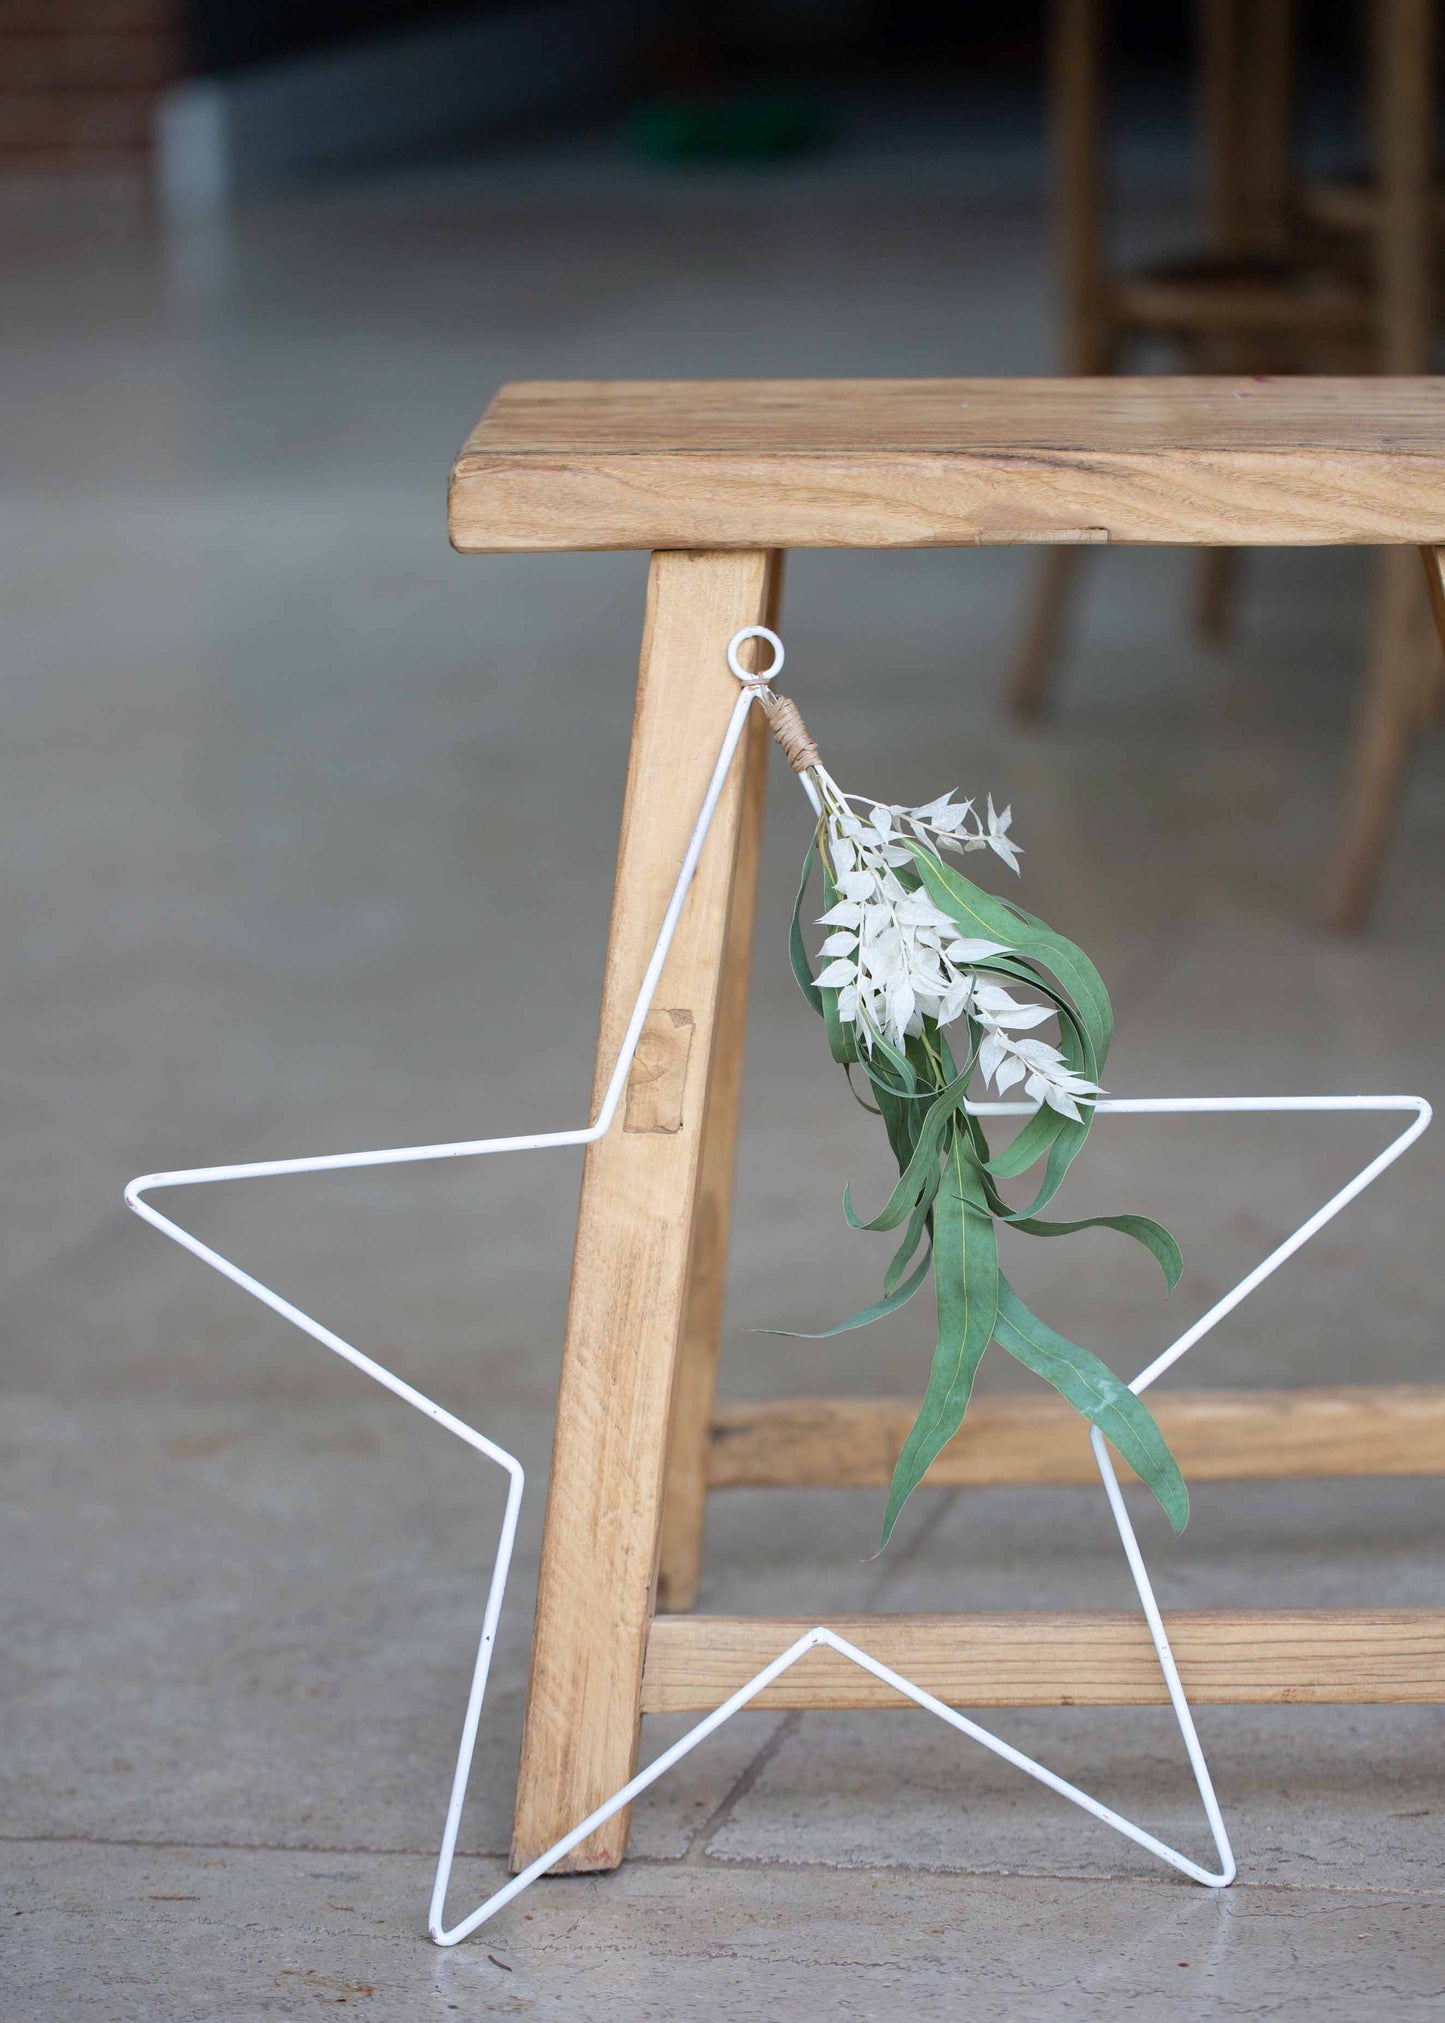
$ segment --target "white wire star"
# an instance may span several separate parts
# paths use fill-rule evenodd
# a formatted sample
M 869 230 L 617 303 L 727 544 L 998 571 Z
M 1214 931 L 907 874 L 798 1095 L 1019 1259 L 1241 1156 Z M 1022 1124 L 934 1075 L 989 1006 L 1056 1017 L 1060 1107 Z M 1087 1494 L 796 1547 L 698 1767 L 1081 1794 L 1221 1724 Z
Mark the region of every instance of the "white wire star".
M 429 1907 L 429 1934 L 439 1946 L 454 1946 L 503 1909 L 567 1853 L 650 1787 L 811 1650 L 824 1645 L 1202 1885 L 1218 1889 L 1231 1883 L 1237 1870 L 1220 1808 L 1152 1586 L 1105 1441 L 1096 1428 L 1090 1435 L 1101 1481 L 1153 1642 L 1219 1861 L 1218 1871 L 1206 1869 L 822 1624 L 808 1630 L 539 1857 L 450 1929 L 444 1923 L 445 1902 L 501 1609 L 511 1566 L 525 1476 L 517 1458 L 156 1209 L 147 1196 L 165 1188 L 586 1145 L 602 1137 L 613 1121 L 709 827 L 751 709 L 783 666 L 783 642 L 763 627 L 748 627 L 728 647 L 728 662 L 742 684 L 598 1114 L 587 1127 L 554 1132 L 150 1173 L 130 1181 L 124 1199 L 138 1215 L 240 1288 L 496 1464 L 508 1475 L 508 1487 Z M 1323 1111 L 1410 1112 L 1413 1119 L 1397 1137 L 1134 1379 L 1130 1388 L 1141 1394 L 1408 1149 L 1430 1123 L 1431 1107 L 1420 1096 L 1101 1098 L 1096 1115 Z M 746 673 L 738 663 L 738 646 L 753 636 L 769 641 L 777 657 L 765 675 Z M 996 1102 L 975 1105 L 979 1115 L 1032 1115 L 1033 1104 Z

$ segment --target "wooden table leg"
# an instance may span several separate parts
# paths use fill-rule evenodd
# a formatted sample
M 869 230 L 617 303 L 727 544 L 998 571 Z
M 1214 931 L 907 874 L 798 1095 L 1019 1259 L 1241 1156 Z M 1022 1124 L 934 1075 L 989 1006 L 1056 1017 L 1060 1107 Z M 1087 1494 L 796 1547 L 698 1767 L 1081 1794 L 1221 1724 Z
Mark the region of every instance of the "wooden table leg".
M 1078 546 L 1048 547 L 1039 560 L 1030 594 L 1030 603 L 1021 644 L 1005 685 L 1005 705 L 1010 715 L 1020 722 L 1034 722 L 1046 715 L 1051 705 L 1063 637 L 1075 600 L 1076 587 L 1085 551 Z
M 1229 644 L 1233 634 L 1242 551 L 1234 548 L 1208 547 L 1200 551 L 1197 567 L 1194 612 L 1194 631 L 1200 642 L 1211 649 Z
M 708 1089 L 683 1328 L 680 1342 L 666 1470 L 662 1535 L 657 1584 L 657 1608 L 669 1612 L 688 1611 L 695 1605 L 700 1573 L 719 1347 L 728 1258 L 738 1119 L 744 1067 L 748 997 L 767 764 L 772 746 L 767 721 L 755 710 L 750 727 L 737 854 L 730 903 L 712 1068 Z M 767 624 L 776 630 L 779 616 L 782 568 L 775 571 Z
M 696 1208 L 706 1103 L 721 1002 L 729 903 L 743 825 L 745 764 L 739 759 L 720 801 L 635 1063 L 622 1118 L 586 1155 L 554 1444 L 512 1846 L 513 1867 L 527 1865 L 625 1781 L 635 1768 L 641 1683 L 659 1545 L 666 1450 Z M 673 552 L 652 559 L 602 1010 L 594 1104 L 611 1069 L 738 688 L 723 657 L 731 635 L 744 625 L 766 622 L 777 558 L 765 551 Z M 625 1851 L 629 1815 L 622 1812 L 558 1865 L 571 1871 L 614 1867 Z
M 1405 547 L 1380 551 L 1381 580 L 1373 659 L 1363 683 L 1360 712 L 1342 823 L 1326 885 L 1324 915 L 1327 926 L 1336 933 L 1351 934 L 1364 927 L 1377 886 L 1408 760 L 1426 712 L 1420 620 L 1424 601 L 1416 552 Z

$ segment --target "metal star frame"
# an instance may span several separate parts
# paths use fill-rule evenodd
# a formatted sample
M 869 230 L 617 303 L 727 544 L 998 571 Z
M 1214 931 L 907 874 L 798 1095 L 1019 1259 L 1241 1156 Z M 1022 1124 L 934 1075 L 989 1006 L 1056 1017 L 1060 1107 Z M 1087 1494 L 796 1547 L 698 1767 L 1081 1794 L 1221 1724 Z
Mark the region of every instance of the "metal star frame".
M 728 647 L 728 663 L 742 685 L 600 1108 L 590 1125 L 570 1130 L 149 1173 L 129 1182 L 125 1201 L 140 1217 L 266 1306 L 496 1464 L 508 1477 L 507 1498 L 490 1580 L 429 1909 L 429 1935 L 440 1946 L 453 1946 L 495 1916 L 568 1852 L 668 1772 L 808 1652 L 824 1645 L 1203 1886 L 1220 1889 L 1234 1880 L 1236 1866 L 1208 1768 L 1140 1548 L 1105 1441 L 1096 1428 L 1090 1436 L 1103 1487 L 1161 1669 L 1218 1858 L 1218 1871 L 1206 1869 L 822 1624 L 807 1631 L 537 1859 L 449 1929 L 443 1920 L 446 1899 L 495 1639 L 513 1554 L 525 1479 L 520 1460 L 156 1209 L 147 1196 L 158 1190 L 239 1180 L 582 1146 L 601 1138 L 612 1124 L 710 824 L 751 708 L 760 701 L 783 665 L 783 643 L 766 628 L 748 627 Z M 1417 1095 L 1105 1098 L 1095 1104 L 1096 1115 L 1353 1111 L 1412 1114 L 1400 1134 L 1131 1381 L 1135 1394 L 1147 1389 L 1392 1164 L 1428 1128 L 1432 1107 Z M 738 662 L 738 648 L 753 636 L 769 642 L 776 657 L 765 674 L 747 673 Z M 981 1116 L 1026 1116 L 1033 1104 L 990 1101 L 973 1106 Z M 811 801 L 812 783 L 798 776 Z

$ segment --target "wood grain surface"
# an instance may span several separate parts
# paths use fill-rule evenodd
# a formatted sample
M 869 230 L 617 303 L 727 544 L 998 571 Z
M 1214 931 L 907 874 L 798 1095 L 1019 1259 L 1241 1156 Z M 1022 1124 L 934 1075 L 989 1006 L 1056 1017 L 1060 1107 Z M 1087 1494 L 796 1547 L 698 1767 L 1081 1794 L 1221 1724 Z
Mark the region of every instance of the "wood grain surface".
M 708 1088 L 684 1311 L 669 1433 L 656 1605 L 671 1612 L 692 1608 L 697 1594 L 709 1477 L 711 1435 L 730 1236 L 738 1121 L 745 1059 L 748 1000 L 767 770 L 773 743 L 763 711 L 754 709 L 746 735 L 743 792 L 733 881 L 728 914 L 712 1065 Z M 771 576 L 766 625 L 775 629 L 780 619 L 782 556 L 778 556 Z M 743 647 L 744 665 L 758 666 L 758 642 Z
M 656 1062 L 633 1065 L 639 1085 L 633 1112 L 648 1128 L 609 1130 L 586 1154 L 543 1544 L 529 1690 L 513 1832 L 513 1863 L 524 1867 L 632 1776 L 635 1760 L 640 1682 L 659 1546 L 666 1449 L 693 1234 L 707 1095 L 714 1051 L 729 904 L 743 824 L 746 759 L 740 751 L 725 784 L 656 994 L 672 1035 L 690 1034 L 680 1076 L 676 1054 L 667 1063 L 665 1110 L 657 1102 Z M 736 629 L 765 621 L 775 558 L 753 554 L 662 554 L 652 564 L 604 987 L 592 1109 L 601 1099 L 738 691 L 724 654 Z M 564 1860 L 568 1870 L 612 1867 L 624 1850 L 629 1818 L 621 1813 Z
M 503 387 L 459 456 L 452 475 L 450 528 L 459 550 L 974 545 L 1064 541 L 1257 545 L 1438 543 L 1445 540 L 1445 378 L 1098 378 L 1094 379 L 620 382 L 526 382 Z
M 1199 1481 L 1445 1474 L 1445 1386 L 1407 1385 L 1150 1393 L 1149 1404 L 1187 1479 Z M 713 1488 L 780 1486 L 884 1488 L 919 1406 L 906 1397 L 786 1400 L 724 1407 L 714 1417 L 709 1477 Z M 1051 1395 L 1009 1394 L 974 1399 L 964 1426 L 924 1478 L 928 1486 L 1097 1483 L 1087 1426 L 1072 1407 Z M 1116 1457 L 1122 1476 L 1132 1472 Z
M 1138 1613 L 1040 1613 L 829 1617 L 827 1626 L 948 1704 L 968 1708 L 991 1707 L 1149 1705 L 1167 1703 L 1167 1693 L 1145 1622 Z M 1445 1611 L 1422 1609 L 1321 1610 L 1265 1612 L 1191 1611 L 1164 1618 L 1186 1692 L 1194 1704 L 1445 1704 Z M 717 1706 L 812 1625 L 818 1618 L 659 1617 L 652 1624 L 643 1689 L 643 1712 L 701 1712 Z M 751 1704 L 763 1709 L 907 1707 L 904 1696 L 825 1647 L 809 1653 Z

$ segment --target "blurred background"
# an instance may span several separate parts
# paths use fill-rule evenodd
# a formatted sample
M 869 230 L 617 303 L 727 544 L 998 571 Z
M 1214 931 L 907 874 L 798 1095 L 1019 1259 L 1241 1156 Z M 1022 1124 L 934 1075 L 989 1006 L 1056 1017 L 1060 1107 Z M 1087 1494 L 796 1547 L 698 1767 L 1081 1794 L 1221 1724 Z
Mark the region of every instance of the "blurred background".
M 5 1815 L 21 1864 L 17 2015 L 301 2014 L 330 1988 L 396 2018 L 524 1998 L 539 2016 L 714 2015 L 761 1987 L 773 2009 L 951 2016 L 960 1972 L 995 1974 L 1000 2015 L 1076 2014 L 1080 1972 L 1126 2014 L 1291 2013 L 1305 1920 L 1311 2015 L 1369 2016 L 1388 1962 L 1394 2016 L 1423 2015 L 1438 1919 L 1439 1724 L 1432 1709 L 1215 1709 L 1200 1723 L 1255 1894 L 1184 1900 L 1084 1821 L 900 1721 L 750 1716 L 650 1795 L 612 1895 L 556 1883 L 495 1948 L 432 1959 L 416 1936 L 500 1497 L 465 1454 L 122 1214 L 121 1187 L 138 1170 L 569 1125 L 587 1104 L 647 558 L 635 555 L 455 557 L 445 541 L 448 462 L 508 378 L 1019 375 L 1054 371 L 1427 372 L 1437 360 L 1437 10 L 1426 0 L 920 6 L 764 0 L 723 10 L 607 0 L 485 7 L 373 0 L 0 0 L 0 218 L 4 664 L 0 815 L 7 855 L 0 1184 L 14 1732 Z M 1439 657 L 1413 552 L 796 553 L 782 613 L 791 686 L 838 777 L 898 802 L 957 788 L 1014 804 L 1027 904 L 1090 948 L 1115 994 L 1118 1093 L 1438 1089 L 1445 943 Z M 523 1456 L 534 1485 L 462 1849 L 477 1893 L 502 1870 L 579 1166 L 556 1153 L 509 1164 L 234 1188 L 190 1204 L 198 1231 Z M 823 1344 L 754 1332 L 825 1326 L 871 1296 L 883 1261 L 842 1222 L 840 1191 L 884 1180 L 870 1121 L 846 1101 L 787 970 L 784 935 L 806 816 L 779 770 L 769 813 L 722 1386 L 727 1398 L 919 1391 L 932 1341 L 927 1312 Z M 871 1494 L 736 1492 L 713 1499 L 702 1607 L 719 1610 L 1128 1605 L 1122 1569 L 1088 1491 L 922 1494 L 881 1562 Z M 1018 1264 L 1037 1305 L 1123 1370 L 1143 1361 L 1385 1141 L 1376 1119 L 1101 1126 L 1068 1212 L 1140 1206 L 1177 1228 L 1188 1273 L 1166 1316 L 1146 1269 L 1090 1236 Z M 1438 1133 L 1208 1342 L 1191 1384 L 1426 1379 L 1439 1368 Z M 1166 1606 L 1434 1601 L 1438 1485 L 1371 1481 L 1201 1490 L 1177 1546 L 1140 1512 Z M 1019 1717 L 1008 1732 L 1192 1849 L 1191 1788 L 1153 1711 Z M 1344 1927 L 1320 1908 L 1368 1875 Z M 739 1920 L 772 1934 L 740 1965 Z

